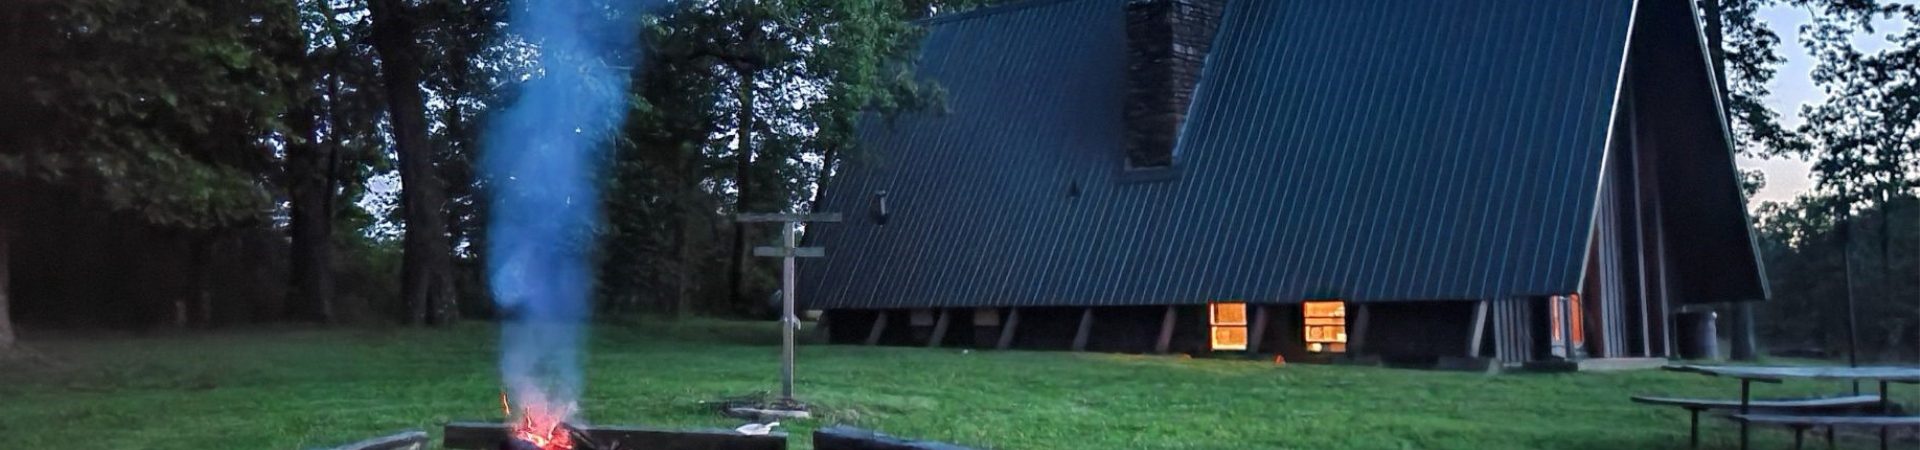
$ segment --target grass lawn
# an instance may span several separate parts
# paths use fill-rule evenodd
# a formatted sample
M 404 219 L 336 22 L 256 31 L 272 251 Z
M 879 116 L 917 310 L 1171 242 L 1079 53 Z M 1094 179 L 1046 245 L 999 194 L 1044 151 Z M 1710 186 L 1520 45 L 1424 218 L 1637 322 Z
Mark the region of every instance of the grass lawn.
M 839 422 L 904 435 L 995 448 L 1040 449 L 1173 448 L 1685 448 L 1685 414 L 1678 410 L 1637 406 L 1625 398 L 1635 392 L 1725 397 L 1737 395 L 1737 382 L 1665 372 L 1495 375 L 1297 364 L 1280 367 L 1265 361 L 1053 352 L 1001 352 L 810 345 L 800 349 L 797 390 L 821 412 L 819 419 L 789 424 L 794 448 L 806 448 L 812 428 Z M 445 330 L 251 330 L 168 336 L 94 336 L 46 339 L 27 343 L 46 361 L 0 367 L 0 449 L 80 448 L 95 449 L 288 449 L 335 445 L 411 427 L 435 432 L 448 420 L 498 419 L 495 328 L 476 323 Z M 707 321 L 672 323 L 650 320 L 596 326 L 583 406 L 593 422 L 684 427 L 728 427 L 741 423 L 717 414 L 702 401 L 775 389 L 777 334 L 771 324 Z M 1835 382 L 1756 386 L 1765 395 L 1832 393 L 1844 388 Z M 1702 424 L 1709 447 L 1731 447 L 1735 436 L 1732 425 L 1713 419 Z M 1762 448 L 1781 448 L 1787 433 L 1769 429 L 1754 433 Z M 1911 405 L 1919 388 L 1895 387 Z M 1841 445 L 1871 446 L 1857 435 Z

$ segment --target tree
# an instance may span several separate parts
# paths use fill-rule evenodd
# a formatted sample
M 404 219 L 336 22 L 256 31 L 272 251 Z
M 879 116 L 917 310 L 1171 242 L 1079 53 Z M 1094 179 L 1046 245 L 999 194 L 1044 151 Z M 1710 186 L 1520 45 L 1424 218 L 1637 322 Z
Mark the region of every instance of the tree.
M 402 299 L 409 309 L 408 320 L 412 324 L 447 323 L 457 319 L 457 306 L 452 278 L 451 253 L 444 217 L 446 194 L 434 164 L 425 97 L 421 89 L 423 58 L 417 45 L 418 33 L 417 12 L 403 0 L 369 0 L 368 9 L 372 23 L 372 44 L 379 56 L 390 123 L 402 181 L 401 205 L 406 226 L 402 274 Z
M 1906 31 L 1890 37 L 1892 48 L 1870 53 L 1858 49 L 1853 38 L 1859 32 L 1873 33 L 1873 27 L 1835 18 L 1822 18 L 1806 30 L 1803 39 L 1819 60 L 1812 77 L 1827 95 L 1824 103 L 1804 107 L 1800 114 L 1807 120 L 1800 131 L 1815 143 L 1803 154 L 1813 159 L 1816 182 L 1840 203 L 1835 210 L 1845 225 L 1857 209 L 1879 209 L 1884 215 L 1895 201 L 1920 192 L 1920 5 L 1888 5 L 1878 9 L 1878 15 L 1891 20 L 1902 20 L 1909 24 Z M 1877 220 L 1881 284 L 1892 283 L 1896 276 L 1893 266 L 1891 220 Z M 1880 295 L 1895 296 L 1896 292 L 1884 289 Z
M 26 0 L 0 5 L 0 18 L 5 18 L 3 60 L 19 62 L 0 69 L 0 82 L 10 87 L 0 94 L 0 110 L 7 114 L 0 124 L 0 202 L 15 207 L 43 200 L 25 192 L 72 194 L 78 201 L 60 209 L 109 211 L 167 236 L 199 243 L 202 252 L 230 230 L 261 225 L 269 208 L 267 183 L 274 166 L 272 149 L 286 137 L 278 117 L 286 108 L 284 89 L 294 71 L 272 58 L 296 31 L 284 17 L 291 10 L 269 1 L 214 2 L 174 0 L 142 2 Z M 208 283 L 199 283 L 195 317 L 204 321 L 212 316 Z
M 909 21 L 925 15 L 933 1 L 909 6 L 903 2 L 830 2 L 826 0 L 721 0 L 717 2 L 684 2 L 660 22 L 651 40 L 661 61 L 690 67 L 686 77 L 699 77 L 725 94 L 711 106 L 723 120 L 712 123 L 714 130 L 698 146 L 706 153 L 725 158 L 731 169 L 717 180 L 720 191 L 732 196 L 732 212 L 760 212 L 795 209 L 852 144 L 852 125 L 860 113 L 926 106 L 932 88 L 912 77 L 912 57 L 921 29 Z M 770 279 L 762 269 L 750 269 L 746 245 L 760 236 L 742 227 L 733 227 L 728 252 L 728 296 L 738 310 L 764 310 L 763 302 L 753 302 L 749 286 Z
M 336 14 L 328 0 L 292 2 L 304 30 L 311 16 L 318 39 L 307 38 L 307 33 L 300 33 L 300 45 L 282 57 L 303 70 L 288 89 L 294 107 L 286 114 L 291 137 L 287 146 L 285 183 L 289 205 L 290 263 L 290 284 L 292 300 L 304 318 L 330 324 L 338 319 L 334 302 L 333 252 L 334 198 L 338 185 L 337 162 L 339 145 L 321 133 L 321 116 L 338 94 L 337 79 L 326 74 L 337 67 L 343 35 L 335 20 Z M 312 43 L 320 40 L 329 41 L 333 45 L 320 47 Z
M 720 89 L 703 64 L 687 60 L 655 57 L 645 62 L 648 70 L 636 74 L 632 89 L 636 98 L 614 152 L 610 177 L 605 187 L 607 230 L 600 283 L 611 309 L 632 311 L 644 308 L 678 317 L 695 313 L 704 268 L 720 268 L 712 259 L 718 255 L 711 234 L 700 231 L 719 229 L 714 212 L 726 201 L 725 196 L 706 188 L 706 183 L 717 176 L 725 162 L 705 151 L 717 124 L 725 119 L 708 94 Z M 648 47 L 660 46 L 659 37 L 672 33 L 663 28 L 677 25 L 658 21 L 649 32 Z
M 1761 334 L 1772 348 L 1830 355 L 1857 343 L 1860 354 L 1887 361 L 1920 351 L 1910 340 L 1920 328 L 1914 301 L 1897 296 L 1920 289 L 1920 277 L 1873 278 L 1845 275 L 1845 266 L 1851 262 L 1856 266 L 1889 265 L 1900 273 L 1920 273 L 1920 251 L 1906 251 L 1885 255 L 1871 251 L 1847 251 L 1846 234 L 1860 234 L 1863 240 L 1890 240 L 1897 249 L 1920 250 L 1920 197 L 1901 197 L 1883 207 L 1863 208 L 1846 220 L 1833 213 L 1843 203 L 1835 196 L 1816 192 L 1804 195 L 1788 203 L 1763 203 L 1756 214 L 1757 237 L 1776 299 L 1757 307 L 1762 320 Z M 1847 331 L 1847 308 L 1841 303 L 1852 291 L 1860 292 L 1857 318 L 1865 339 L 1851 344 Z M 1880 236 L 1878 230 L 1890 230 L 1891 236 Z
M 1820 17 L 1825 17 L 1858 27 L 1870 26 L 1870 13 L 1878 8 L 1876 0 L 1698 0 L 1705 28 L 1709 52 L 1738 150 L 1744 155 L 1759 157 L 1793 156 L 1805 152 L 1809 144 L 1793 129 L 1784 126 L 1779 122 L 1780 114 L 1766 106 L 1765 99 L 1773 93 L 1769 87 L 1785 59 L 1780 53 L 1780 38 L 1758 14 L 1765 8 L 1783 6 L 1804 8 Z
M 667 132 L 668 122 L 635 124 L 628 133 L 645 132 L 643 152 L 666 152 L 645 162 L 660 167 L 686 167 L 672 175 L 674 190 L 691 185 L 714 193 L 731 212 L 798 209 L 842 155 L 853 150 L 853 125 L 862 113 L 877 110 L 884 112 L 931 105 L 938 90 L 912 77 L 912 59 L 921 30 L 908 20 L 924 17 L 936 2 L 843 2 L 823 0 L 719 0 L 680 2 L 649 29 L 648 46 L 654 50 L 650 78 L 679 77 L 678 81 L 641 81 L 636 84 L 656 111 L 634 113 L 635 121 L 656 121 L 679 117 L 700 118 L 682 122 L 689 133 Z M 761 311 L 766 305 L 748 292 L 766 286 L 772 277 L 745 258 L 746 247 L 760 235 L 748 229 L 729 225 L 724 288 L 734 311 Z M 692 241 L 698 234 L 688 221 L 673 221 L 682 231 L 650 230 L 664 239 L 657 248 L 688 248 L 666 240 Z M 697 211 L 701 196 L 691 195 L 658 205 L 657 214 L 685 216 L 667 211 Z M 661 91 L 670 83 L 685 93 Z M 616 190 L 616 197 L 633 198 Z

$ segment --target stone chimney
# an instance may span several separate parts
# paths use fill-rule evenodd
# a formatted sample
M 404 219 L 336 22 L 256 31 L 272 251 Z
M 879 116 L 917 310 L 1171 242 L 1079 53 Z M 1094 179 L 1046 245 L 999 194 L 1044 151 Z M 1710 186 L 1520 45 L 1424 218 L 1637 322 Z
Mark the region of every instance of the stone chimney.
M 1129 0 L 1125 6 L 1128 58 L 1127 96 L 1124 107 L 1128 168 L 1137 169 L 1172 166 L 1174 148 L 1227 0 Z

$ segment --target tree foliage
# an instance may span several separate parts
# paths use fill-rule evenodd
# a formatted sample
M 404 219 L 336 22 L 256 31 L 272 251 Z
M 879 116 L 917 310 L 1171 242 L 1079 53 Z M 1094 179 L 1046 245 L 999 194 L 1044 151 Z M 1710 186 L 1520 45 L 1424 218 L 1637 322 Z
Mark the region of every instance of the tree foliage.
M 1864 360 L 1908 361 L 1920 356 L 1915 340 L 1920 333 L 1920 304 L 1910 295 L 1920 291 L 1920 264 L 1920 198 L 1903 196 L 1883 206 L 1870 207 L 1844 221 L 1832 213 L 1841 203 L 1833 197 L 1808 195 L 1789 203 L 1766 203 L 1759 208 L 1758 240 L 1774 298 L 1759 307 L 1761 335 L 1775 353 L 1841 357 L 1849 346 L 1846 325 L 1847 297 L 1855 298 L 1860 334 L 1860 353 Z M 1862 243 L 1884 241 L 1899 251 L 1881 253 Z M 1889 266 L 1889 272 L 1867 269 Z M 1844 258 L 1853 260 L 1850 272 Z
M 608 280 L 671 287 L 653 292 L 673 292 L 670 310 L 685 309 L 689 295 L 714 283 L 691 276 L 715 265 L 702 259 L 717 254 L 729 261 L 716 267 L 730 275 L 721 292 L 705 294 L 737 299 L 733 304 L 707 308 L 712 311 L 748 312 L 762 310 L 773 278 L 768 267 L 745 260 L 744 247 L 769 235 L 735 227 L 714 211 L 790 211 L 803 208 L 840 159 L 855 151 L 854 124 L 862 115 L 937 106 L 939 89 L 912 75 L 920 28 L 908 20 L 922 17 L 939 2 L 848 2 L 823 0 L 683 1 L 649 25 L 646 40 L 651 55 L 646 75 L 634 85 L 641 98 L 629 126 L 610 200 L 610 217 L 675 218 L 655 221 L 617 220 L 611 242 Z M 733 233 L 727 249 L 707 248 L 717 234 Z M 611 274 L 629 274 L 653 270 L 659 277 L 622 278 Z
M 1802 156 L 1813 158 L 1816 177 L 1822 186 L 1845 201 L 1881 203 L 1920 190 L 1920 5 L 1893 5 L 1882 8 L 1881 17 L 1903 20 L 1910 25 L 1906 31 L 1891 37 L 1892 48 L 1874 52 L 1861 51 L 1854 42 L 1855 33 L 1873 31 L 1841 18 L 1823 17 L 1808 27 L 1803 39 L 1818 59 L 1812 78 L 1825 92 L 1826 100 L 1800 111 L 1807 123 L 1799 130 L 1814 143 Z
M 0 70 L 0 82 L 10 86 L 0 96 L 8 116 L 0 129 L 0 175 L 81 190 L 104 205 L 158 226 L 205 229 L 264 219 L 270 208 L 266 176 L 275 164 L 272 147 L 289 139 L 278 116 L 289 104 L 285 81 L 297 71 L 269 56 L 294 44 L 291 10 L 267 1 L 29 1 L 9 2 L 0 13 L 7 21 L 6 67 Z

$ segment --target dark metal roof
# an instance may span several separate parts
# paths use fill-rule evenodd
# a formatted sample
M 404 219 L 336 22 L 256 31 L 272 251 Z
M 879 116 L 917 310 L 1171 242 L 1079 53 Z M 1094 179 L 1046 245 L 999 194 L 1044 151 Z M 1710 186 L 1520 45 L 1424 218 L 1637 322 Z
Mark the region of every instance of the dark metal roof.
M 847 162 L 828 186 L 823 210 L 849 213 L 849 222 L 819 226 L 809 239 L 828 248 L 829 257 L 803 262 L 799 295 L 812 308 L 1182 304 L 1231 299 L 1270 303 L 1332 296 L 1357 301 L 1409 299 L 1477 299 L 1577 291 L 1634 6 L 1630 0 L 1559 2 L 1516 0 L 1461 2 L 1358 0 L 1231 1 L 1178 147 L 1176 169 L 1143 174 L 1124 170 L 1121 119 L 1125 77 L 1124 0 L 1036 1 L 934 22 L 923 45 L 923 72 L 949 90 L 949 112 L 867 121 L 861 157 Z M 869 214 L 873 194 L 888 191 L 889 222 L 878 226 Z

